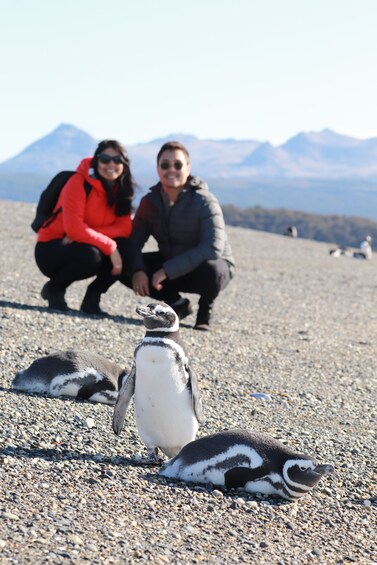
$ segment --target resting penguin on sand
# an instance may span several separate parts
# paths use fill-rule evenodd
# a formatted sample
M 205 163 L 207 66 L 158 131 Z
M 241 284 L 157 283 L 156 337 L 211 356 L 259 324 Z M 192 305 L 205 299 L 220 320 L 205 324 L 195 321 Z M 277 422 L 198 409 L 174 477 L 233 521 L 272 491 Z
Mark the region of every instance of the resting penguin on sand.
M 332 465 L 319 465 L 316 460 L 304 454 L 298 453 L 267 434 L 245 430 L 235 429 L 218 433 L 198 439 L 186 445 L 178 455 L 164 464 L 159 474 L 164 477 L 174 478 L 185 481 L 201 483 L 210 483 L 228 488 L 244 488 L 247 492 L 277 495 L 289 500 L 295 500 L 307 493 L 317 484 L 324 474 L 335 471 Z
M 114 405 L 120 387 L 124 377 L 128 374 L 125 369 L 97 354 L 84 351 L 68 350 L 66 351 L 58 351 L 47 356 L 36 359 L 28 368 L 18 373 L 12 381 L 11 387 L 16 390 L 32 393 L 46 394 L 53 397 L 72 397 L 93 402 Z
M 138 306 L 135 311 L 142 316 L 146 330 L 145 336 L 135 349 L 133 365 L 119 392 L 113 414 L 113 430 L 118 436 L 121 432 L 128 406 L 134 395 L 134 400 L 136 424 L 140 435 L 148 451 L 148 458 L 144 462 L 155 463 L 159 462 L 157 455 L 159 449 L 170 458 L 176 455 L 182 447 L 195 438 L 198 428 L 198 424 L 204 421 L 201 402 L 197 382 L 179 339 L 179 323 L 178 316 L 171 307 L 165 304 L 155 303 L 144 306 Z

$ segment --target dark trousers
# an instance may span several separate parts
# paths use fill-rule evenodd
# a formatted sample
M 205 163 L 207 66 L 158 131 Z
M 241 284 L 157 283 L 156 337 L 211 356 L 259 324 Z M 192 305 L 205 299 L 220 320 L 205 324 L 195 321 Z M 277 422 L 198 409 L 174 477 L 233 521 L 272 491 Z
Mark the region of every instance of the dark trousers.
M 179 299 L 179 292 L 200 294 L 199 305 L 211 305 L 219 294 L 228 284 L 232 276 L 229 263 L 225 260 L 220 258 L 220 259 L 205 261 L 201 264 L 193 271 L 173 280 L 166 279 L 163 283 L 163 289 L 159 292 L 150 285 L 150 293 L 152 298 L 172 304 Z M 164 262 L 159 252 L 143 253 L 144 262 L 147 274 L 151 282 L 152 274 L 160 269 Z
M 62 245 L 62 240 L 54 240 L 47 242 L 37 242 L 35 249 L 35 259 L 38 267 L 43 274 L 48 277 L 55 288 L 63 291 L 73 282 L 96 276 L 95 280 L 89 285 L 92 290 L 99 293 L 103 293 L 118 280 L 130 287 L 129 258 L 129 240 L 125 238 L 116 238 L 117 246 L 123 261 L 123 270 L 120 276 L 111 275 L 112 265 L 110 258 L 102 253 L 97 247 L 82 243 L 73 242 L 66 245 Z

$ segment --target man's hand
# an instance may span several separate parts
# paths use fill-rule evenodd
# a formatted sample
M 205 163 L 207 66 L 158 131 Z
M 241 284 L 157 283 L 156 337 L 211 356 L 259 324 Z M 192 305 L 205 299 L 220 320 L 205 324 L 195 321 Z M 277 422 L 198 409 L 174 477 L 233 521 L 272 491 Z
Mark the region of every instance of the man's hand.
M 152 279 L 152 284 L 155 289 L 159 291 L 162 289 L 162 282 L 167 279 L 167 276 L 163 268 L 161 268 L 153 274 Z

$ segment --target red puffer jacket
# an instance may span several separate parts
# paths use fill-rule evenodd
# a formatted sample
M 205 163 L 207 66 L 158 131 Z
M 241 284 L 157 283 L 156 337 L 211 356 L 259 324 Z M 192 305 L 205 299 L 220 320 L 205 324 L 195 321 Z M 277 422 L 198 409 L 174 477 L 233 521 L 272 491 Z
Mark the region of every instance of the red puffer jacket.
M 50 225 L 38 231 L 37 242 L 45 242 L 57 239 L 62 239 L 66 235 L 74 241 L 95 246 L 106 255 L 110 255 L 117 247 L 114 237 L 129 237 L 132 230 L 132 224 L 131 215 L 121 216 L 115 216 L 115 206 L 109 206 L 106 193 L 100 180 L 90 177 L 90 170 L 92 158 L 86 158 L 81 161 L 76 173 L 68 181 L 62 190 L 55 208 L 62 207 L 62 211 Z M 84 186 L 85 179 L 92 188 L 87 198 Z

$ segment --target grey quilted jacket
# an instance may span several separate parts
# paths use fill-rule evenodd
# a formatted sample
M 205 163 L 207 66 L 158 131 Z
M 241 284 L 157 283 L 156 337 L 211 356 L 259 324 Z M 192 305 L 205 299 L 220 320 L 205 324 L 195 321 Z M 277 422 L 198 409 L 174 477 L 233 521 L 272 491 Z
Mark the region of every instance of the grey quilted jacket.
M 157 242 L 159 250 L 164 260 L 163 267 L 169 279 L 174 279 L 192 271 L 204 261 L 213 259 L 222 258 L 229 262 L 232 275 L 234 274 L 234 261 L 230 245 L 227 238 L 223 216 L 221 208 L 215 196 L 209 192 L 207 184 L 197 177 L 192 177 L 187 183 L 173 207 L 168 208 L 162 198 L 162 188 L 160 183 L 152 187 L 147 195 L 142 198 L 134 219 L 133 231 L 131 237 L 133 249 L 133 272 L 145 269 L 141 250 L 151 234 Z

